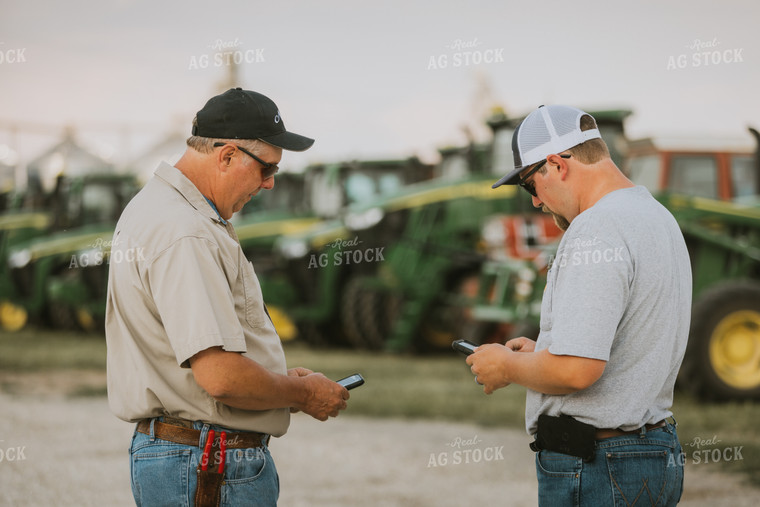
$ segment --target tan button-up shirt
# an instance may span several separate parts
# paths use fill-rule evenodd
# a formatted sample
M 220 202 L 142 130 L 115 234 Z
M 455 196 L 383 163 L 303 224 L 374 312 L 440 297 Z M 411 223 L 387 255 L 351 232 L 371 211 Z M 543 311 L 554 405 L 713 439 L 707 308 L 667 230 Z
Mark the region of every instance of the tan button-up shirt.
M 280 340 L 265 310 L 261 290 L 252 264 L 246 259 L 231 224 L 223 221 L 195 186 L 175 167 L 162 162 L 154 176 L 126 207 L 116 227 L 111 250 L 106 316 L 108 398 L 111 410 L 121 419 L 132 422 L 145 418 L 167 415 L 217 424 L 240 430 L 253 430 L 281 437 L 289 426 L 289 409 L 255 411 L 233 408 L 215 400 L 195 382 L 188 360 L 196 353 L 218 345 L 227 351 L 239 352 L 275 373 L 286 374 L 286 363 Z

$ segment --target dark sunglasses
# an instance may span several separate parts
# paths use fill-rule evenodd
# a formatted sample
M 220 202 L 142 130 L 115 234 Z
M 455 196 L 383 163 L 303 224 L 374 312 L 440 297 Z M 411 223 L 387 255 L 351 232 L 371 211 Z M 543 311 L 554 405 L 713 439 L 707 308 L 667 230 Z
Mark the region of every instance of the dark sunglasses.
M 277 164 L 270 163 L 266 162 L 247 150 L 240 146 L 229 143 L 218 142 L 213 144 L 214 148 L 231 144 L 244 153 L 248 155 L 262 165 L 262 179 L 265 180 L 271 178 L 280 170 Z
M 526 181 L 542 167 L 546 164 L 547 160 L 545 159 L 539 163 L 535 166 L 518 181 L 518 185 L 524 189 L 530 194 L 534 197 L 538 197 L 537 196 L 534 183 L 529 183 Z M 558 155 L 562 158 L 569 159 L 572 155 L 570 154 L 565 154 L 561 155 Z

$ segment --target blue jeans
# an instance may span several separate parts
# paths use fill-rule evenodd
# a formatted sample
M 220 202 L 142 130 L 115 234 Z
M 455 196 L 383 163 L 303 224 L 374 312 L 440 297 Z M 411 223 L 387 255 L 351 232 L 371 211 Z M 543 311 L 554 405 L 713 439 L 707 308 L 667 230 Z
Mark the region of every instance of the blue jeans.
M 189 446 L 160 439 L 135 431 L 130 448 L 130 466 L 132 491 L 137 506 L 167 506 L 176 507 L 193 505 L 197 481 L 197 468 L 202 456 L 203 449 L 198 446 Z M 279 493 L 279 478 L 272 458 L 267 447 L 242 449 L 227 449 L 223 483 L 221 489 L 221 506 L 276 506 Z M 209 429 L 214 429 L 217 435 L 222 431 L 235 432 L 235 430 L 195 421 L 193 427 L 201 431 L 200 440 L 204 443 Z
M 680 499 L 683 488 L 683 465 L 680 459 L 682 450 L 677 436 L 675 425 L 669 423 L 664 427 L 650 430 L 643 434 L 632 434 L 597 441 L 595 459 L 589 462 L 569 455 L 543 450 L 536 454 L 536 465 L 538 480 L 539 506 L 675 506 Z

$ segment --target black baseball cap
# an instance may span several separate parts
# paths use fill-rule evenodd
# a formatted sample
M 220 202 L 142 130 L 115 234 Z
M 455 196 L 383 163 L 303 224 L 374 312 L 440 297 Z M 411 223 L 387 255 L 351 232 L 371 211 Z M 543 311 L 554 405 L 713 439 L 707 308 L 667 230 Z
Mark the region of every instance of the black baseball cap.
M 209 138 L 232 139 L 259 139 L 274 146 L 291 151 L 304 151 L 313 145 L 314 139 L 286 131 L 283 119 L 277 106 L 271 99 L 259 93 L 239 88 L 233 88 L 208 100 L 204 107 L 197 113 L 192 135 Z

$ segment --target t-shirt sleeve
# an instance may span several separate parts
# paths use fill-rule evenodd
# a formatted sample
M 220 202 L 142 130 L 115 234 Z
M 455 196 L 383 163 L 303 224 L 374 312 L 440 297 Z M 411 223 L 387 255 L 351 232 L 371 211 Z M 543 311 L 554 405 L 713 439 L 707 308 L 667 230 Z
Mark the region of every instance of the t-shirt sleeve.
M 246 352 L 243 330 L 235 311 L 235 304 L 231 288 L 238 275 L 238 266 L 223 256 L 218 246 L 204 238 L 186 237 L 177 241 L 159 255 L 149 267 L 148 278 L 152 295 L 178 364 L 183 367 L 189 367 L 189 358 L 201 351 L 219 345 L 226 351 Z
M 622 238 L 605 236 L 603 232 L 582 230 L 564 239 L 563 250 L 555 260 L 557 272 L 552 289 L 552 341 L 548 351 L 556 355 L 570 355 L 609 361 L 611 347 L 628 301 L 632 267 L 629 252 Z

